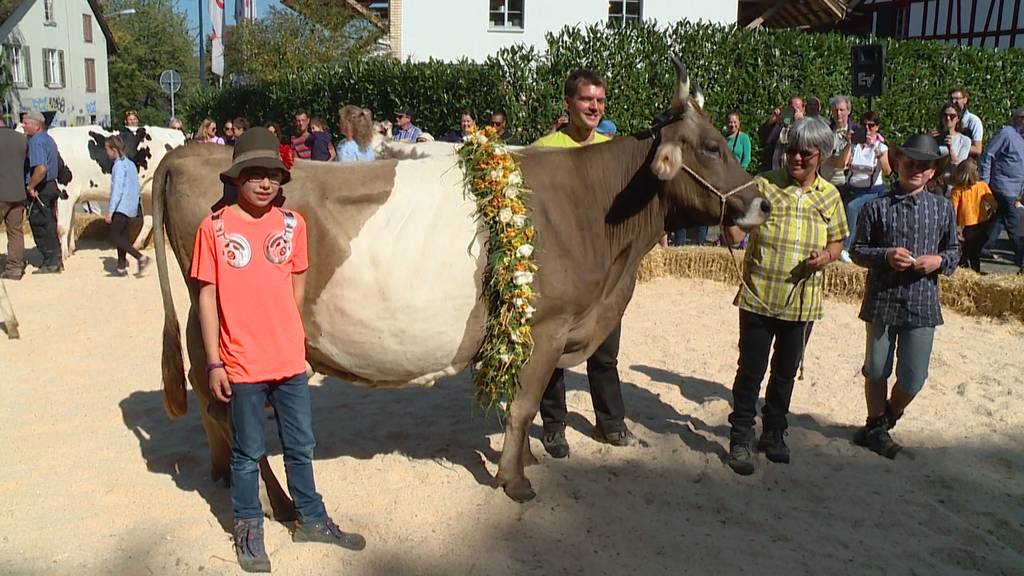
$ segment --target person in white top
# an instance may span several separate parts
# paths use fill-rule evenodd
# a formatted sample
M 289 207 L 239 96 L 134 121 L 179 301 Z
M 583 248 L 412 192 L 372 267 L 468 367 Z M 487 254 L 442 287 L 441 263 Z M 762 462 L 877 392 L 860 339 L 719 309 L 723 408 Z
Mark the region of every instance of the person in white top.
M 842 195 L 851 233 L 844 241 L 844 248 L 839 257 L 844 262 L 851 262 L 848 251 L 856 230 L 859 214 L 865 204 L 885 194 L 883 178 L 893 173 L 888 158 L 888 147 L 879 138 L 879 114 L 869 110 L 860 116 L 860 125 L 864 131 L 848 131 L 852 147 L 848 167 L 848 181 Z
M 949 100 L 959 108 L 961 112 L 961 122 L 963 127 L 964 133 L 970 137 L 972 142 L 970 150 L 970 156 L 980 156 L 983 150 L 982 143 L 984 132 L 983 124 L 980 118 L 968 110 L 969 99 L 969 95 L 965 89 L 960 87 L 956 87 L 949 91 Z

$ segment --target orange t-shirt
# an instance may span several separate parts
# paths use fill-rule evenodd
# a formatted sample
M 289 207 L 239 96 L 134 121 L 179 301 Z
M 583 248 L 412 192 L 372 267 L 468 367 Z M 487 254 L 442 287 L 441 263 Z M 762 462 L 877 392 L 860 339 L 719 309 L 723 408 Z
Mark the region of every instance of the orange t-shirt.
M 956 212 L 957 226 L 973 226 L 988 220 L 995 209 L 995 199 L 989 186 L 982 180 L 970 187 L 965 188 L 957 187 L 953 189 L 950 200 Z
M 308 267 L 305 219 L 297 212 L 272 209 L 255 222 L 245 218 L 232 207 L 227 207 L 205 218 L 197 232 L 190 273 L 195 280 L 216 285 L 220 326 L 219 352 L 231 383 L 258 383 L 288 378 L 305 371 L 305 338 L 300 314 L 294 299 L 292 275 L 304 272 Z

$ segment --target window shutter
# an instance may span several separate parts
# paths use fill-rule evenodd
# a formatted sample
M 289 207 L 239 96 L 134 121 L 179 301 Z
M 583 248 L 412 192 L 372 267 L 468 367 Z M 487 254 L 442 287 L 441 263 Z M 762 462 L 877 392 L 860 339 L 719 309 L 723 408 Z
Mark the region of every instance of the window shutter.
M 24 66 L 24 82 L 27 88 L 32 86 L 31 59 L 30 55 L 31 53 L 30 48 L 26 46 L 22 46 L 20 56 Z
M 63 50 L 58 50 L 59 70 L 59 75 L 60 73 L 59 83 L 61 87 L 66 87 L 65 63 Z
M 53 68 L 50 61 L 50 50 L 44 48 L 42 51 L 43 56 L 44 78 L 44 87 L 48 87 L 52 85 L 53 81 L 52 76 L 52 72 Z

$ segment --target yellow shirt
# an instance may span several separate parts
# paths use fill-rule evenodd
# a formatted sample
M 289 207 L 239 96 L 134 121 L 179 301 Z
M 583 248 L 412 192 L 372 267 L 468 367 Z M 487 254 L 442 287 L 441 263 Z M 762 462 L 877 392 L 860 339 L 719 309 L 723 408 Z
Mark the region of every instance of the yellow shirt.
M 566 133 L 562 131 L 556 131 L 540 138 L 533 143 L 533 146 L 544 147 L 568 148 L 577 147 L 583 146 L 574 140 Z M 611 138 L 602 134 L 595 132 L 591 144 L 603 143 L 611 140 Z
M 987 221 L 995 210 L 995 199 L 992 192 L 987 183 L 980 181 L 970 187 L 956 187 L 952 192 L 950 201 L 956 212 L 957 226 L 973 226 Z

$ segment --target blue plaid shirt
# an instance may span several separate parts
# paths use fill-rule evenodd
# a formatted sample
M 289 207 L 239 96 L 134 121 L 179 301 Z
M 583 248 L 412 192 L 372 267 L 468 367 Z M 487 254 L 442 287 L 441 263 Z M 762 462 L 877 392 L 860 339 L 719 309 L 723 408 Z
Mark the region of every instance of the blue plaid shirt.
M 854 262 L 869 269 L 860 316 L 865 322 L 906 327 L 933 327 L 943 323 L 938 291 L 938 272 L 951 276 L 958 266 L 960 254 L 954 210 L 948 199 L 925 191 L 914 194 L 905 194 L 897 186 L 890 195 L 868 202 L 862 209 L 850 254 Z M 939 255 L 942 260 L 939 270 L 925 276 L 911 268 L 903 271 L 893 270 L 886 261 L 885 254 L 888 248 L 904 247 L 915 257 L 926 255 Z

